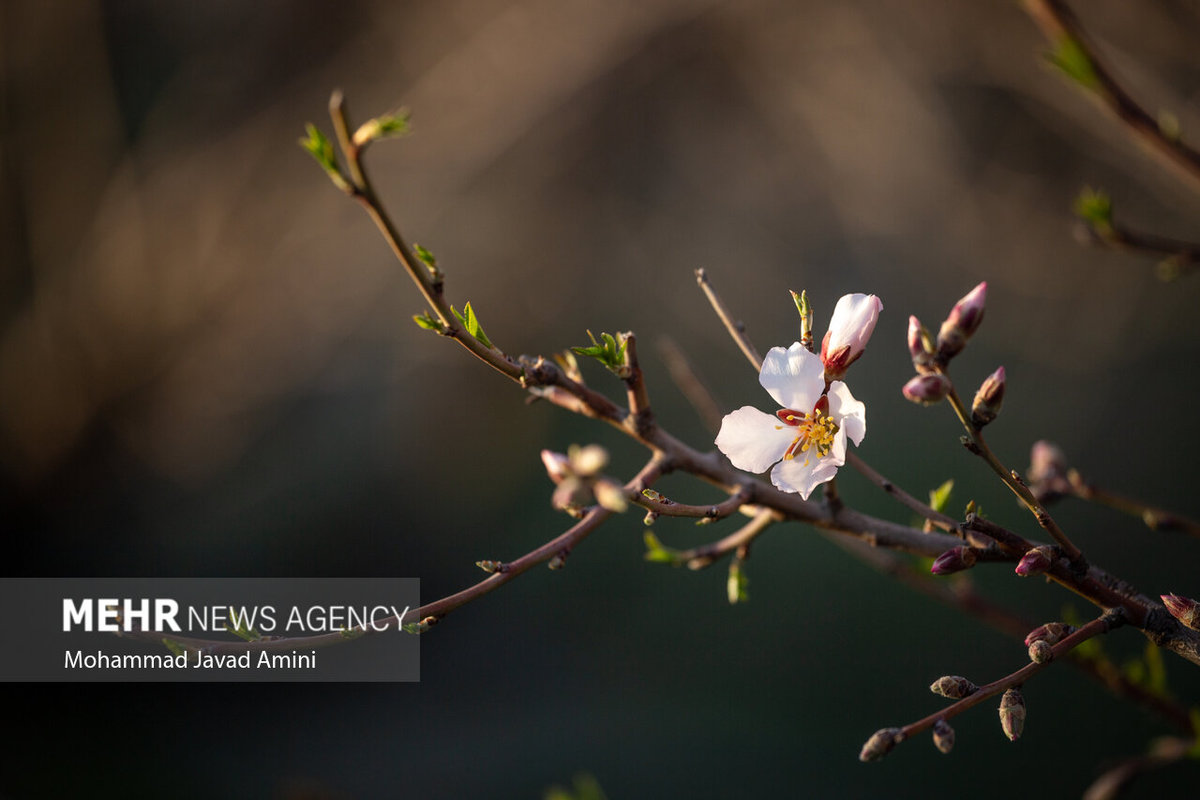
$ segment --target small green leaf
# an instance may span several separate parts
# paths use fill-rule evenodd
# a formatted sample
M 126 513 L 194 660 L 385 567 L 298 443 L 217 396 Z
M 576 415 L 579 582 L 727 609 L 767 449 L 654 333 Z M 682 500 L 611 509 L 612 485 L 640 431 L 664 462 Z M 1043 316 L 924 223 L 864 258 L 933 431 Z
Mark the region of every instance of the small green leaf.
M 936 512 L 945 513 L 947 507 L 951 496 L 954 484 L 953 479 L 949 479 L 929 493 L 929 504 Z
M 1048 56 L 1049 61 L 1058 68 L 1069 78 L 1087 90 L 1095 90 L 1099 85 L 1099 80 L 1094 65 L 1085 49 L 1074 37 L 1065 34 L 1058 39 L 1054 50 Z
M 576 354 L 594 358 L 614 372 L 623 377 L 629 372 L 625 357 L 628 340 L 625 336 L 619 334 L 615 337 L 607 333 L 602 333 L 599 342 L 590 330 L 587 330 L 588 335 L 592 342 L 592 346 L 576 347 L 570 349 Z
M 433 331 L 440 334 L 445 332 L 445 328 L 440 320 L 434 317 L 427 312 L 413 316 L 413 320 L 418 326 L 424 329 Z
M 232 607 L 230 609 L 230 615 L 233 620 L 238 623 L 234 628 L 227 627 L 225 628 L 243 640 L 252 642 L 260 640 L 263 637 L 258 632 L 244 624 L 244 618 L 239 618 Z
M 644 557 L 647 561 L 677 565 L 682 561 L 679 551 L 665 547 L 652 531 L 645 531 L 644 536 L 644 542 L 647 549 Z
M 335 185 L 344 191 L 350 191 L 350 185 L 342 174 L 338 165 L 333 145 L 320 129 L 310 123 L 306 125 L 307 137 L 298 139 L 298 143 L 309 153 L 326 172 Z
M 477 318 L 470 302 L 467 302 L 461 312 L 451 307 L 452 311 L 469 334 L 480 342 L 486 347 L 493 348 L 493 344 L 487 336 Z
M 1073 205 L 1074 213 L 1099 232 L 1109 232 L 1112 228 L 1113 212 L 1111 199 L 1105 192 L 1085 187 L 1076 198 Z
M 413 247 L 417 256 L 426 266 L 432 277 L 436 279 L 442 276 L 437 265 L 437 260 L 433 253 L 418 243 L 414 243 Z
M 1146 666 L 1146 688 L 1156 695 L 1162 697 L 1169 696 L 1166 671 L 1161 649 L 1152 642 L 1147 642 L 1143 659 Z
M 177 656 L 184 655 L 187 651 L 185 647 L 180 643 L 174 640 L 167 638 L 163 638 L 162 642 L 168 649 L 172 653 Z
M 410 114 L 407 109 L 402 108 L 369 120 L 359 127 L 353 137 L 354 145 L 362 147 L 376 140 L 386 138 L 401 136 L 409 133 L 409 124 Z

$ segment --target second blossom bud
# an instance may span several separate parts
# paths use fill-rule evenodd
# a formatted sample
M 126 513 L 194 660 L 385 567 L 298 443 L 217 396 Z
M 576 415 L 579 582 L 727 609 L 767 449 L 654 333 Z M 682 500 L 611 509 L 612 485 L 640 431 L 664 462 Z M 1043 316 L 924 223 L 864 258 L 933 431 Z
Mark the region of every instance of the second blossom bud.
M 829 328 L 821 347 L 821 359 L 825 368 L 825 379 L 829 381 L 841 379 L 849 365 L 861 356 L 875 328 L 883 304 L 876 295 L 849 294 L 840 298 L 834 309 Z
M 980 325 L 985 311 L 987 283 L 983 281 L 955 304 L 939 331 L 937 339 L 937 357 L 944 363 L 959 353 L 965 346 L 967 341 Z
M 989 376 L 981 385 L 975 396 L 972 406 L 971 419 L 976 428 L 982 428 L 994 420 L 1000 411 L 1004 397 L 1006 382 L 1006 376 L 1004 367 L 1000 367 Z
M 917 376 L 909 380 L 902 389 L 904 396 L 912 402 L 929 405 L 939 402 L 946 397 L 952 387 L 951 381 L 943 375 L 938 373 L 931 373 Z

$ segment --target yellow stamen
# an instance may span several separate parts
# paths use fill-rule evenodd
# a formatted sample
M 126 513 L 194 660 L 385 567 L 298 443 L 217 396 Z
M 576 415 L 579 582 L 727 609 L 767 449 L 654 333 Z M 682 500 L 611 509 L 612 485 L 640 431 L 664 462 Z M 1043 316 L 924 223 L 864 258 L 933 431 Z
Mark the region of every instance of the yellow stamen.
M 820 458 L 829 454 L 839 428 L 832 418 L 818 409 L 800 418 L 789 415 L 789 419 L 801 419 L 797 426 L 797 436 L 784 455 L 784 460 L 793 460 L 797 452 L 808 454 L 813 449 Z M 808 457 L 804 463 L 808 464 Z

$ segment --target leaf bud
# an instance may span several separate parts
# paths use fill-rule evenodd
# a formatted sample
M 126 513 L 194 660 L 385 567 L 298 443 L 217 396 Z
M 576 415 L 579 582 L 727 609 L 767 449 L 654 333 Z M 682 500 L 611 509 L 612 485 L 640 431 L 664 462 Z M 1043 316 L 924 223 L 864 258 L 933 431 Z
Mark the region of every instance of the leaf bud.
M 919 375 L 909 380 L 902 388 L 902 392 L 907 399 L 913 402 L 925 405 L 930 405 L 938 402 L 945 398 L 952 386 L 948 378 L 941 374 L 934 373 L 930 374 Z
M 1005 393 L 1006 376 L 1004 367 L 1000 367 L 994 372 L 982 383 L 975 396 L 972 406 L 972 422 L 976 428 L 981 428 L 993 421 L 1000 411 Z
M 975 565 L 977 558 L 974 549 L 968 546 L 959 546 L 946 551 L 936 558 L 931 567 L 931 574 L 938 575 L 951 574 L 969 569 Z
M 1015 688 L 1010 688 L 1003 695 L 999 709 L 999 714 L 1002 728 L 1005 735 L 1013 742 L 1022 735 L 1026 714 L 1025 702 L 1020 691 Z
M 948 675 L 940 678 L 930 686 L 930 691 L 940 696 L 952 699 L 961 699 L 977 692 L 979 687 L 967 678 L 960 676 Z
M 1027 647 L 1038 641 L 1045 641 L 1052 645 L 1056 644 L 1077 629 L 1073 626 L 1062 622 L 1051 622 L 1042 625 L 1030 632 L 1025 638 L 1024 642 Z
M 932 350 L 932 338 L 929 333 L 915 316 L 910 316 L 907 337 L 907 342 L 914 367 L 919 374 L 930 374 L 935 370 L 934 361 L 934 354 Z
M 932 730 L 933 741 L 936 747 L 941 753 L 946 754 L 950 753 L 955 743 L 955 730 L 943 719 L 938 719 L 934 724 Z
M 1053 646 L 1046 639 L 1039 639 L 1032 642 L 1028 647 L 1028 653 L 1031 661 L 1038 664 L 1043 664 L 1053 660 L 1054 656 L 1053 651 Z
M 544 448 L 541 452 L 541 458 L 546 469 L 548 475 L 555 484 L 559 484 L 566 478 L 572 474 L 569 459 L 565 455 L 551 451 Z
M 895 745 L 904 740 L 904 736 L 900 728 L 883 728 L 871 736 L 863 746 L 859 758 L 863 762 L 879 760 L 893 749 Z

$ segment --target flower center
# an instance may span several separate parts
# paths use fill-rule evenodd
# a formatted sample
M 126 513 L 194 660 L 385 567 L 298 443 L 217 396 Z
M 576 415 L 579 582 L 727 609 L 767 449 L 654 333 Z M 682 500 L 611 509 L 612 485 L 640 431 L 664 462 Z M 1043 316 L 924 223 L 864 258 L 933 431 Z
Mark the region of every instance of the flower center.
M 796 437 L 785 453 L 784 460 L 793 460 L 798 453 L 805 454 L 815 451 L 818 457 L 824 457 L 828 455 L 833 445 L 839 427 L 828 413 L 828 398 L 823 396 L 811 413 L 804 413 L 789 409 L 782 409 L 776 412 L 779 419 L 787 426 L 797 428 Z M 808 463 L 807 456 L 804 463 Z

